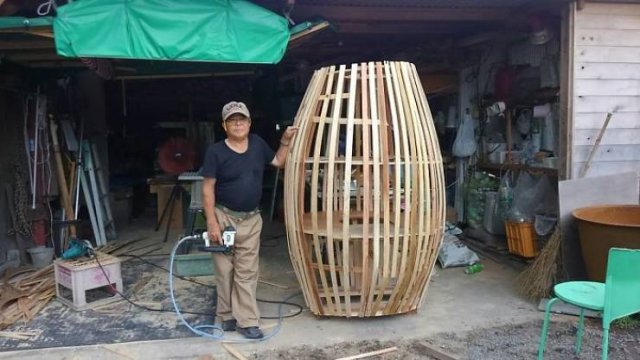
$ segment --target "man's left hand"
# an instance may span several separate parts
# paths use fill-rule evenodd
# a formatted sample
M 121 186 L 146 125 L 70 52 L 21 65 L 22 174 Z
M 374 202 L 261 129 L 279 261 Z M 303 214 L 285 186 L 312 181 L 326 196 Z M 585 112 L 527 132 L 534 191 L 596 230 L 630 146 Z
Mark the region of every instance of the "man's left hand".
M 292 126 L 288 126 L 284 132 L 282 136 L 281 141 L 288 143 L 295 135 L 298 129 L 297 127 Z

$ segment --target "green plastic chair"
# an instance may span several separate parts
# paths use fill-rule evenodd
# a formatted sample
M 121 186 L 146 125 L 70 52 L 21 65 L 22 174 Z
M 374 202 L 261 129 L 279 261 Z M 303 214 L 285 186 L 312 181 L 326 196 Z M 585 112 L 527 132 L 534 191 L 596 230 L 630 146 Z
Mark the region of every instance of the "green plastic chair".
M 551 308 L 558 299 L 580 308 L 580 313 L 575 350 L 578 355 L 581 349 L 582 337 L 584 333 L 584 309 L 588 309 L 602 312 L 602 324 L 603 328 L 602 341 L 602 359 L 606 360 L 608 356 L 608 342 L 610 323 L 615 320 L 635 313 L 640 312 L 640 250 L 636 250 L 617 248 L 611 248 L 609 252 L 607 270 L 605 283 L 582 281 L 574 281 L 557 284 L 554 288 L 555 297 L 547 303 L 545 315 L 538 352 L 538 360 L 543 360 Z

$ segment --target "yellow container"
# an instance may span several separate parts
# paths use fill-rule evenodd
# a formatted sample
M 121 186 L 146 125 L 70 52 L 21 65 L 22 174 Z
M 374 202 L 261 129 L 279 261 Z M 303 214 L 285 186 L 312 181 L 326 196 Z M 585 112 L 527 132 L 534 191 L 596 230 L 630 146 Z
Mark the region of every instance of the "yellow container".
M 538 254 L 536 243 L 536 235 L 533 222 L 518 222 L 507 220 L 505 222 L 509 253 L 528 258 L 532 258 Z

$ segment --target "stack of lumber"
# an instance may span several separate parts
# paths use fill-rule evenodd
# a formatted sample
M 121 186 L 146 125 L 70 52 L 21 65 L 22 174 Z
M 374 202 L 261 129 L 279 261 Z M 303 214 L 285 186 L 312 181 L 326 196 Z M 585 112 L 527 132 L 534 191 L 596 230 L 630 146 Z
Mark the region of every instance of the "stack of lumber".
M 0 283 L 0 331 L 20 321 L 29 322 L 39 311 L 43 309 L 56 294 L 55 288 L 54 265 L 52 264 L 40 269 L 22 268 L 8 270 Z M 141 241 L 146 238 L 139 238 L 134 240 L 112 242 L 98 249 L 101 252 L 116 256 L 129 255 L 135 255 L 140 256 L 160 249 L 163 246 L 155 241 Z M 125 257 L 123 261 L 131 259 L 131 257 Z
M 38 270 L 32 269 L 25 269 L 9 270 L 0 284 L 0 329 L 3 329 L 21 320 L 28 323 L 55 295 L 55 281 L 53 273 L 53 264 L 46 267 Z

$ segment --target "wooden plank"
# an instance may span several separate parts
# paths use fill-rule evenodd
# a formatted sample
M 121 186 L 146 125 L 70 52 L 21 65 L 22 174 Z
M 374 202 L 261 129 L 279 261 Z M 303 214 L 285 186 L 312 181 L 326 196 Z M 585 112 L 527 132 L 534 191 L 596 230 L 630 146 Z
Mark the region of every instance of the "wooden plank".
M 334 174 L 336 168 L 334 163 L 338 148 L 339 130 L 339 125 L 336 120 L 342 112 L 342 101 L 333 101 L 333 108 L 331 112 L 332 120 L 330 124 L 327 149 L 325 149 L 325 155 L 329 157 L 329 162 L 326 168 L 329 170 L 324 173 L 323 181 L 326 185 L 327 191 L 323 194 L 326 202 L 326 211 L 327 241 L 328 261 L 331 268 L 330 274 L 335 301 L 336 305 L 341 303 L 340 297 L 337 293 L 338 281 L 337 277 L 334 244 L 333 212 Z M 337 95 L 342 95 L 344 90 L 344 85 L 346 66 L 342 64 L 339 68 L 337 82 L 335 91 Z M 338 306 L 336 315 L 343 315 L 343 310 L 341 306 Z
M 0 331 L 0 337 L 2 337 L 16 340 L 29 341 L 41 334 L 41 331 Z
M 370 241 L 368 241 L 370 233 L 369 228 L 369 218 L 371 214 L 371 197 L 369 191 L 371 188 L 371 169 L 369 165 L 370 161 L 370 118 L 369 95 L 368 66 L 366 63 L 360 63 L 360 70 L 361 102 L 361 116 L 363 121 L 362 132 L 363 177 L 363 185 L 366 193 L 363 199 L 363 238 L 362 253 L 362 265 L 363 269 L 362 276 L 362 283 L 361 300 L 362 304 L 358 316 L 363 317 L 369 313 L 372 303 L 374 286 L 372 285 L 373 273 L 371 268 L 372 262 L 369 255 L 370 249 Z
M 613 66 L 618 66 L 619 63 L 630 63 L 635 64 L 640 63 L 640 47 L 625 47 L 603 46 L 578 46 L 576 49 L 576 61 L 586 63 L 617 63 Z
M 576 62 L 575 68 L 575 79 L 609 79 L 613 80 L 617 79 L 624 80 L 636 80 L 640 79 L 640 63 L 618 63 L 614 64 L 608 63 L 594 63 Z
M 357 75 L 358 73 L 356 64 L 351 64 L 351 76 L 348 89 L 349 95 L 347 113 L 347 117 L 349 121 L 347 125 L 346 136 L 346 147 L 345 152 L 346 162 L 344 170 L 343 193 L 342 203 L 343 217 L 342 237 L 343 273 L 349 274 L 350 256 L 350 244 L 347 235 L 349 231 L 351 200 L 351 181 L 352 165 L 351 161 L 353 156 L 354 130 L 355 106 L 357 86 Z M 342 280 L 345 291 L 345 304 L 347 317 L 352 312 L 351 305 L 351 298 L 350 293 L 351 289 L 350 276 Z
M 618 174 L 626 172 L 636 172 L 640 177 L 640 161 L 613 161 L 601 162 L 597 161 L 597 162 L 592 163 L 587 177 L 592 177 Z M 573 167 L 574 174 L 578 174 L 580 170 L 585 164 L 582 162 L 574 162 Z
M 593 46 L 610 46 L 633 47 L 640 46 L 640 30 L 613 30 L 591 29 L 576 29 L 576 45 Z
M 67 185 L 58 138 L 57 130 L 58 126 L 55 121 L 51 120 L 49 124 L 50 130 L 50 134 L 53 146 L 54 158 L 56 166 L 56 172 L 60 194 L 60 200 L 65 212 L 66 221 L 74 221 L 74 215 L 73 206 Z M 75 224 L 69 224 L 69 233 L 71 237 L 75 237 L 76 233 L 76 229 Z M 66 240 L 62 241 L 63 248 L 66 248 Z
M 636 129 L 608 129 L 604 135 L 601 143 L 604 145 L 640 145 L 640 128 Z M 599 129 L 583 129 L 574 131 L 574 146 L 583 145 L 593 145 L 597 138 Z
M 458 358 L 446 352 L 439 349 L 434 346 L 423 341 L 415 345 L 419 348 L 420 353 L 425 354 L 437 360 L 459 360 Z
M 432 35 L 436 34 L 451 35 L 451 24 L 434 22 L 422 22 L 398 21 L 391 22 L 355 21 L 346 20 L 335 23 L 336 32 L 343 34 L 389 35 L 401 33 L 407 36 L 422 34 L 423 35 Z
M 410 127 L 405 114 L 406 100 L 406 89 L 402 89 L 401 75 L 398 70 L 396 63 L 390 63 L 389 68 L 392 80 L 393 89 L 393 93 L 390 97 L 395 97 L 396 101 L 399 128 L 395 130 L 400 132 L 401 148 L 397 156 L 410 160 L 413 151 L 411 142 L 409 141 Z M 406 205 L 412 203 L 412 199 L 411 184 L 416 182 L 413 177 L 414 176 L 413 167 L 409 161 L 405 161 L 403 167 L 394 169 L 397 171 L 402 171 L 404 177 L 401 182 L 396 185 L 396 190 L 404 190 L 404 197 L 401 204 L 395 211 L 402 213 L 402 228 L 408 229 L 412 226 L 411 221 L 412 209 Z M 400 257 L 398 265 L 398 270 L 399 283 L 403 286 L 396 286 L 390 300 L 391 306 L 388 306 L 385 312 L 390 314 L 397 311 L 400 303 L 398 297 L 403 291 L 405 287 L 402 281 L 406 281 L 405 273 L 408 269 L 407 263 L 411 244 L 411 236 L 406 236 L 400 239 L 401 243 L 395 245 L 400 247 Z M 380 295 L 378 301 L 382 300 Z M 394 252 L 394 257 L 398 254 Z
M 317 125 L 310 122 L 310 117 L 317 114 L 322 104 L 317 99 L 322 92 L 329 68 L 324 68 L 314 72 L 308 89 L 304 96 L 295 119 L 295 124 L 300 129 L 310 129 L 305 133 L 299 134 L 294 140 L 292 151 L 285 173 L 285 189 L 293 191 L 293 196 L 285 196 L 285 213 L 288 235 L 287 239 L 296 275 L 300 283 L 306 303 L 314 313 L 321 313 L 320 299 L 316 283 L 316 277 L 312 269 L 307 265 L 311 263 L 312 250 L 305 240 L 305 236 L 302 232 L 302 216 L 306 205 L 297 199 L 304 198 L 306 171 L 306 166 L 300 161 L 311 152 L 312 141 Z M 289 211 L 293 209 L 298 211 Z
M 39 49 L 55 49 L 55 42 L 50 40 L 44 40 L 22 41 L 18 41 L 12 40 L 14 41 L 0 41 L 0 50 L 16 50 Z
M 391 224 L 393 220 L 391 216 L 391 192 L 399 196 L 400 192 L 391 188 L 389 170 L 389 166 L 382 166 L 382 203 L 383 219 L 384 223 L 383 230 L 383 252 L 384 256 L 382 276 L 384 280 L 380 287 L 383 294 L 388 288 L 387 283 L 389 282 L 393 272 L 391 265 L 391 254 L 392 248 L 391 244 L 392 238 Z M 389 90 L 384 84 L 384 64 L 380 64 L 376 69 L 378 92 L 379 115 L 381 123 L 380 132 L 382 160 L 383 164 L 389 164 L 391 160 L 389 145 L 390 140 L 388 111 L 386 103 L 386 97 L 388 97 Z
M 430 177 L 429 172 L 434 169 L 419 161 L 418 166 L 418 183 L 414 184 L 417 194 L 418 208 L 416 214 L 418 221 L 416 245 L 416 258 L 414 262 L 414 270 L 410 283 L 412 284 L 425 282 L 432 269 L 431 262 L 436 259 L 430 259 L 428 250 L 436 244 L 432 244 L 428 235 L 428 231 L 434 225 L 431 221 L 435 214 L 431 207 L 439 205 L 432 202 L 432 191 L 429 182 L 437 179 L 437 175 Z M 403 64 L 403 68 L 408 72 L 408 85 L 414 95 L 410 99 L 414 124 L 418 155 L 416 158 L 430 159 L 429 146 L 433 146 L 434 139 L 427 124 L 433 124 L 431 113 L 425 101 L 426 97 L 418 83 L 419 79 L 410 75 L 412 71 L 417 74 L 414 64 Z M 413 286 L 412 292 L 407 298 L 403 310 L 409 311 L 409 309 L 419 306 L 423 288 Z M 419 184 L 428 184 L 423 187 Z M 420 121 L 424 118 L 428 121 Z
M 373 187 L 372 191 L 373 203 L 373 218 L 372 222 L 373 228 L 373 247 L 372 276 L 372 290 L 380 291 L 384 287 L 379 285 L 380 258 L 385 255 L 381 253 L 380 242 L 381 207 L 380 209 L 381 185 L 380 166 L 381 162 L 380 149 L 380 134 L 379 127 L 374 125 L 380 122 L 377 91 L 379 91 L 376 80 L 377 68 L 381 63 L 368 62 L 369 88 L 369 98 L 371 113 L 371 141 L 372 149 L 371 153 L 373 165 Z M 378 298 L 369 311 L 377 312 L 378 307 L 381 294 L 378 294 Z M 377 285 L 378 289 L 375 289 Z
M 382 255 L 383 259 L 381 272 L 382 280 L 378 290 L 378 299 L 382 299 L 391 277 L 390 258 L 390 253 L 391 249 L 390 242 L 390 217 L 385 217 L 384 209 L 388 207 L 388 203 L 382 203 L 381 216 L 381 220 L 383 227 L 380 239 L 374 239 L 374 241 L 382 241 Z M 384 121 L 387 124 L 387 120 L 385 100 L 389 93 L 389 89 L 384 86 L 383 71 L 383 63 L 376 63 L 376 91 L 378 110 L 378 120 L 380 124 Z M 378 136 L 375 140 L 379 142 L 380 160 L 381 164 L 388 164 L 388 150 L 385 146 L 388 135 L 381 125 L 378 129 Z M 387 166 L 382 166 L 378 176 L 381 176 L 381 197 L 377 202 L 385 202 L 385 192 L 388 200 L 389 193 L 388 174 L 386 183 L 383 176 L 384 172 L 389 170 Z
M 576 113 L 583 112 L 610 112 L 614 113 L 629 112 L 640 112 L 640 95 L 636 96 L 619 96 L 612 95 L 608 96 L 575 96 L 574 103 Z
M 389 110 L 393 132 L 393 150 L 396 161 L 393 162 L 394 176 L 393 186 L 394 194 L 399 194 L 401 189 L 401 164 L 400 159 L 404 153 L 402 150 L 402 144 L 400 138 L 400 131 L 399 117 L 396 105 L 396 98 L 390 94 L 389 97 Z M 392 249 L 391 262 L 392 276 L 397 276 L 399 271 L 398 264 L 398 258 L 400 243 L 399 235 L 401 224 L 401 196 L 394 196 L 393 202 L 394 223 L 395 225 L 393 231 L 396 235 L 394 238 L 394 246 Z M 392 81 L 391 67 L 388 63 L 384 63 L 385 75 L 387 89 L 391 92 L 393 88 Z
M 247 358 L 234 347 L 231 345 L 226 343 L 222 343 L 223 348 L 231 355 L 236 359 L 239 360 L 248 360 Z
M 426 141 L 426 151 L 425 158 L 435 160 L 428 164 L 427 175 L 428 180 L 425 195 L 426 197 L 424 202 L 427 206 L 425 237 L 422 241 L 425 243 L 424 250 L 426 254 L 424 263 L 418 265 L 422 272 L 417 279 L 417 283 L 424 283 L 428 284 L 433 273 L 438 253 L 442 242 L 445 225 L 445 220 L 446 204 L 445 193 L 436 190 L 445 187 L 443 166 L 439 166 L 442 160 L 441 150 L 438 142 L 437 133 L 424 89 L 416 84 L 416 99 L 420 105 L 419 109 L 421 113 L 420 117 L 428 120 L 422 123 L 424 128 Z M 413 305 L 416 309 L 422 304 L 427 292 L 428 286 L 424 286 L 422 291 L 413 301 Z M 413 82 L 418 82 L 415 78 Z
M 588 129 L 598 129 L 601 125 L 603 120 L 606 116 L 606 112 L 594 112 L 592 113 L 580 112 L 575 114 L 574 127 L 575 130 Z M 630 112 L 626 113 L 617 113 L 611 120 L 609 127 L 611 129 L 636 129 L 640 128 L 640 112 Z
M 403 272 L 404 276 L 396 287 L 400 289 L 402 296 L 397 304 L 396 311 L 407 312 L 413 305 L 412 299 L 416 298 L 419 287 L 412 286 L 415 282 L 421 269 L 424 242 L 420 241 L 424 230 L 424 220 L 427 215 L 424 211 L 425 202 L 430 201 L 423 198 L 425 190 L 421 185 L 426 183 L 423 175 L 424 165 L 414 160 L 412 164 L 412 171 L 411 190 L 404 193 L 410 194 L 411 198 L 405 198 L 407 209 L 404 211 L 410 211 L 412 229 L 418 230 L 408 237 L 409 245 L 412 249 L 406 268 Z M 412 84 L 412 73 L 407 63 L 400 63 L 397 65 L 401 87 L 405 89 L 402 93 L 403 104 L 406 110 L 405 115 L 408 126 L 408 130 L 411 147 L 412 159 L 424 157 L 423 146 L 425 138 L 421 130 L 420 119 L 415 101 L 418 94 Z
M 311 194 L 318 194 L 318 182 L 320 175 L 320 170 L 318 160 L 321 155 L 322 146 L 325 123 L 324 119 L 327 115 L 329 103 L 329 99 L 322 100 L 321 116 L 324 120 L 318 124 L 318 129 L 316 133 L 314 155 L 315 160 L 312 166 L 311 183 Z M 318 233 L 319 224 L 318 219 L 318 211 L 323 210 L 318 208 L 317 196 L 311 196 L 311 207 L 310 211 L 312 216 L 313 241 L 314 243 L 313 248 L 317 259 L 322 265 L 322 250 Z M 330 66 L 325 89 L 325 95 L 331 94 L 333 86 L 333 82 L 335 77 L 335 66 Z M 323 272 L 319 272 L 322 288 L 318 290 L 321 293 L 329 293 L 330 290 L 326 276 Z M 334 304 L 330 296 L 327 300 L 330 314 L 337 314 L 336 307 L 339 304 Z
M 592 161 L 596 162 L 601 161 L 640 161 L 640 145 L 603 145 L 599 147 L 595 153 Z M 592 145 L 578 145 L 573 147 L 574 160 L 578 162 L 582 162 L 586 161 Z M 606 131 L 612 130 L 610 129 Z
M 467 21 L 471 20 L 484 21 L 494 20 L 495 21 L 502 21 L 509 16 L 509 9 L 497 7 L 466 7 L 462 8 L 432 7 L 407 7 L 385 6 L 351 6 L 317 5 L 296 4 L 295 9 L 296 16 L 303 18 L 320 17 L 328 19 L 332 22 L 343 21 L 366 21 L 370 22 L 389 21 L 393 22 L 404 21 Z
M 607 30 L 611 29 L 618 30 L 640 30 L 640 14 L 632 15 L 634 14 L 616 14 L 616 15 L 600 13 L 596 14 L 592 13 L 582 13 L 577 17 L 576 26 L 577 29 L 590 29 Z M 612 7 L 620 5 L 618 4 L 614 5 L 609 5 Z
M 407 104 L 407 91 L 404 85 L 402 72 L 397 63 L 391 63 L 390 68 L 393 82 L 393 93 L 397 102 L 398 115 L 401 132 L 401 136 L 405 145 L 404 158 L 408 159 L 410 154 L 415 154 L 413 137 L 410 111 Z M 398 312 L 403 298 L 406 292 L 408 276 L 406 275 L 413 270 L 411 265 L 407 263 L 408 247 L 412 246 L 412 237 L 408 236 L 401 239 L 401 255 L 398 271 L 398 280 L 393 292 L 390 297 L 389 301 L 390 305 L 385 309 L 385 313 L 390 314 Z M 404 182 L 401 187 L 404 191 L 404 197 L 402 201 L 404 209 L 401 209 L 403 215 L 403 227 L 406 228 L 412 225 L 412 220 L 415 215 L 415 210 L 412 205 L 417 202 L 414 201 L 411 185 L 417 183 L 415 178 L 416 170 L 411 162 L 405 161 L 404 174 Z M 411 170 L 407 172 L 407 165 L 411 166 Z M 386 287 L 387 277 L 385 277 L 384 287 Z M 380 301 L 383 296 L 379 296 Z
M 260 279 L 259 278 L 258 282 L 263 284 L 272 286 L 278 288 L 287 290 L 288 288 L 289 290 L 289 286 L 284 285 L 268 281 Z
M 584 8 L 579 12 L 579 16 L 586 14 L 609 15 L 629 15 L 640 16 L 640 4 L 627 4 L 617 3 L 613 4 L 609 3 L 602 3 L 588 2 Z
M 379 356 L 385 354 L 397 351 L 399 349 L 398 348 L 394 346 L 394 347 L 387 348 L 369 352 L 351 356 L 339 358 L 335 360 L 353 360 L 366 358 L 375 356 Z
M 619 96 L 635 96 L 640 95 L 640 80 L 615 80 L 593 79 L 579 79 L 575 81 L 575 88 L 574 92 L 576 96 L 608 96 L 612 95 Z
M 551 309 L 552 314 L 553 313 L 571 315 L 579 316 L 581 311 L 584 310 L 584 316 L 592 318 L 601 319 L 602 317 L 602 313 L 597 311 L 586 309 L 581 308 L 562 301 L 557 301 L 559 302 L 554 303 Z M 548 298 L 544 298 L 539 301 L 538 310 L 544 312 L 546 311 L 546 306 L 549 300 Z
M 294 43 L 297 43 L 301 38 L 309 37 L 313 34 L 330 26 L 329 21 L 322 21 L 321 23 L 315 24 L 309 28 L 297 33 L 292 35 L 289 40 L 288 45 L 288 49 L 295 47 Z
M 559 131 L 559 154 L 560 158 L 559 171 L 559 177 L 562 179 L 571 178 L 571 154 L 574 113 L 574 85 L 577 74 L 575 62 L 576 45 L 575 44 L 575 20 L 577 3 L 571 2 L 562 9 L 561 32 L 560 75 L 560 82 Z M 507 128 L 512 124 L 509 121 Z M 510 138 L 510 132 L 507 136 Z

